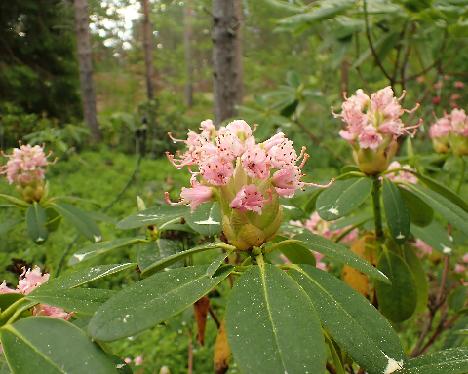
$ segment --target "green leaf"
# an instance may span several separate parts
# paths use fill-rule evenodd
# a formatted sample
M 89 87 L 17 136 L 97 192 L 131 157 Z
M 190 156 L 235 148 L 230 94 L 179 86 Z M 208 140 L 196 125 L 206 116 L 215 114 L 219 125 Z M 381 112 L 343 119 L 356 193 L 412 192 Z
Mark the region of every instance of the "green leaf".
M 401 374 L 464 374 L 468 373 L 468 347 L 460 347 L 441 351 L 410 359 L 406 363 L 404 368 L 401 372 Z
M 383 183 L 382 196 L 386 219 L 391 234 L 397 243 L 404 243 L 410 236 L 410 219 L 407 207 L 396 185 L 386 178 L 384 178 Z
M 95 222 L 90 217 L 87 213 L 73 206 L 66 204 L 61 204 L 55 203 L 51 204 L 59 213 L 62 217 L 75 227 L 79 232 L 89 240 L 95 242 L 100 242 L 102 238 L 99 228 Z
M 64 289 L 69 288 L 77 287 L 90 282 L 107 277 L 125 270 L 137 267 L 135 263 L 125 263 L 123 264 L 112 264 L 95 266 L 79 270 L 73 270 L 66 273 L 57 278 L 51 279 L 40 287 L 41 289 L 48 288 Z
M 279 24 L 286 25 L 291 25 L 303 23 L 311 23 L 321 21 L 327 19 L 332 19 L 337 16 L 343 13 L 354 5 L 354 0 L 330 0 L 332 1 L 321 2 L 318 7 L 313 7 L 310 11 L 300 14 L 282 19 L 279 22 Z
M 399 187 L 399 190 L 402 197 L 409 212 L 411 222 L 419 226 L 423 227 L 429 225 L 432 221 L 434 216 L 434 212 L 432 208 L 411 192 L 404 188 Z
M 151 327 L 179 313 L 206 294 L 215 286 L 229 275 L 233 267 L 225 267 L 212 277 L 206 275 L 207 266 L 194 266 L 157 273 L 143 280 L 128 286 L 111 298 L 99 308 L 89 325 L 89 332 L 94 338 L 105 341 L 110 341 L 133 335 Z
M 115 249 L 120 249 L 120 248 L 139 243 L 146 241 L 144 236 L 133 238 L 122 238 L 107 242 L 94 243 L 89 245 L 74 253 L 68 262 L 68 266 L 72 266 L 95 257 L 99 256 Z
M 408 187 L 419 197 L 436 211 L 446 218 L 448 222 L 467 236 L 468 236 L 468 212 L 459 206 L 454 204 L 448 199 L 438 193 L 420 186 L 408 184 Z
M 404 353 L 398 336 L 389 323 L 363 296 L 332 275 L 306 265 L 293 270 L 289 274 L 304 290 L 308 294 L 318 313 L 324 327 L 343 350 L 347 352 L 356 362 L 370 373 L 382 374 L 389 364 L 403 363 Z
M 184 215 L 185 220 L 188 226 L 201 235 L 211 237 L 220 234 L 221 230 L 221 214 L 218 202 L 212 203 L 206 203 L 199 206 L 194 212 Z
M 416 312 L 420 313 L 425 311 L 428 303 L 429 286 L 425 270 L 424 269 L 419 258 L 417 256 L 413 247 L 409 245 L 403 246 L 405 260 L 409 267 L 413 276 L 415 283 L 415 287 L 417 295 Z
M 296 235 L 293 239 L 298 241 L 308 249 L 322 253 L 332 259 L 350 266 L 377 280 L 388 282 L 387 276 L 374 267 L 368 262 L 349 250 L 346 246 L 336 243 L 314 234 L 305 231 L 302 234 Z
M 435 220 L 426 227 L 419 227 L 415 225 L 411 225 L 411 231 L 414 236 L 428 244 L 433 248 L 444 253 L 450 253 L 452 250 L 452 243 L 449 236 L 447 231 L 439 222 Z
M 59 307 L 65 309 L 66 311 L 92 315 L 96 312 L 97 308 L 110 298 L 116 292 L 114 291 L 105 289 L 87 288 L 55 289 L 40 287 L 25 297 L 26 299 L 40 303 Z
M 210 243 L 208 244 L 203 244 L 184 251 L 178 252 L 170 256 L 164 257 L 142 270 L 142 275 L 148 275 L 166 268 L 190 255 L 213 249 L 222 248 L 229 246 L 225 243 Z
M 411 317 L 415 311 L 417 300 L 417 296 L 414 278 L 409 267 L 403 258 L 391 251 L 387 251 L 382 254 L 378 264 L 378 269 L 385 273 L 390 280 L 392 284 L 386 284 L 382 282 L 376 282 L 375 285 L 379 309 L 383 315 L 392 321 L 397 322 L 403 321 Z
M 212 277 L 220 267 L 224 264 L 226 259 L 233 251 L 226 251 L 228 252 L 218 254 L 209 265 L 206 272 L 206 275 Z
M 450 309 L 455 312 L 458 312 L 462 310 L 466 301 L 468 298 L 468 286 L 464 285 L 461 285 L 457 287 L 449 294 L 448 300 L 448 304 Z
M 172 220 L 179 218 L 181 218 L 187 214 L 188 210 L 187 206 L 169 206 L 166 205 L 162 206 L 155 206 L 138 212 L 124 219 L 117 223 L 117 228 L 124 230 L 128 230 L 151 225 L 155 225 L 159 226 Z
M 31 317 L 22 319 L 13 324 L 3 326 L 1 330 L 1 340 L 5 355 L 11 370 L 18 374 L 30 374 L 33 367 L 33 372 L 52 374 L 62 374 L 67 373 L 71 374 L 94 373 L 116 373 L 116 368 L 103 352 L 94 344 L 88 338 L 84 332 L 69 322 L 59 319 L 43 317 Z
M 372 186 L 371 178 L 363 177 L 361 178 L 351 178 L 342 180 L 338 180 L 331 186 L 325 190 L 318 196 L 316 204 L 317 211 L 322 218 L 329 221 L 337 219 L 348 214 L 365 202 L 368 198 L 371 192 Z
M 407 170 L 417 176 L 419 180 L 425 184 L 432 190 L 443 196 L 454 204 L 460 207 L 464 210 L 468 212 L 468 205 L 467 201 L 460 197 L 458 194 L 436 180 L 425 175 L 423 175 L 413 170 Z
M 294 242 L 286 241 L 275 244 L 275 248 L 282 252 L 292 263 L 297 264 L 308 264 L 314 266 L 316 265 L 316 261 L 315 257 L 311 251 L 302 245 Z
M 6 234 L 11 230 L 17 225 L 21 223 L 24 220 L 20 219 L 10 219 L 12 220 L 7 220 L 1 223 L 0 224 L 0 236 Z
M 35 243 L 39 244 L 43 243 L 47 240 L 48 236 L 48 231 L 46 227 L 47 221 L 47 215 L 45 209 L 38 204 L 35 202 L 27 208 L 25 217 L 26 221 L 27 231 L 29 236 Z
M 323 336 L 319 319 L 312 303 L 303 290 L 284 272 L 269 264 L 260 267 L 253 266 L 237 280 L 229 296 L 226 312 L 226 324 L 228 340 L 237 364 L 244 373 L 268 374 L 279 373 L 324 373 L 326 358 Z
M 3 294 L 0 294 L 0 311 L 2 311 L 6 309 L 15 302 L 23 298 L 24 296 L 23 294 L 15 293 L 7 293 Z
M 137 254 L 137 260 L 138 266 L 141 272 L 145 272 L 150 267 L 157 262 L 176 254 L 181 248 L 181 243 L 177 241 L 165 239 L 159 239 L 148 243 L 140 245 Z M 181 265 L 176 262 L 171 265 L 179 265 Z
M 30 205 L 24 201 L 17 198 L 16 197 L 4 194 L 0 194 L 0 198 L 6 200 L 14 205 L 26 208 Z

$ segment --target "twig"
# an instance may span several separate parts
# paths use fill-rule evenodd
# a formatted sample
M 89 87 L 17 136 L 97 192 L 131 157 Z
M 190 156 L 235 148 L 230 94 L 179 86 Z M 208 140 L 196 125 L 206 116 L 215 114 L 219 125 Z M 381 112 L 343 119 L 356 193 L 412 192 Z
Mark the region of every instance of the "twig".
M 388 73 L 385 69 L 375 49 L 372 41 L 372 37 L 370 29 L 368 13 L 367 6 L 367 2 L 368 1 L 364 0 L 363 4 L 365 21 L 366 33 L 367 38 L 371 52 L 372 55 L 377 65 L 380 69 L 384 75 L 389 81 L 392 88 L 393 90 L 394 84 L 393 78 L 388 74 Z
M 209 313 L 213 319 L 216 325 L 216 326 L 218 330 L 220 326 L 220 322 L 213 309 L 211 305 L 209 307 Z
M 326 368 L 329 372 L 331 374 L 336 374 L 336 370 L 335 369 L 331 363 L 327 362 L 326 367 Z

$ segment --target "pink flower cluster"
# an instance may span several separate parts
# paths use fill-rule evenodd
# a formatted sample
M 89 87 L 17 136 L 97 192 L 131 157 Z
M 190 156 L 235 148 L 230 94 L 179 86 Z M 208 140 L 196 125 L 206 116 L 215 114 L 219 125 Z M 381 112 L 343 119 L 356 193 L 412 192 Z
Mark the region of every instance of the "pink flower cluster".
M 176 168 L 188 167 L 192 175 L 190 188 L 182 188 L 180 195 L 181 201 L 177 204 L 186 204 L 191 206 L 192 210 L 198 206 L 215 198 L 217 189 L 226 192 L 224 196 L 230 196 L 228 203 L 230 207 L 239 211 L 250 211 L 261 214 L 263 207 L 272 200 L 273 193 L 285 197 L 292 197 L 297 190 L 313 184 L 301 181 L 303 174 L 301 170 L 308 157 L 304 147 L 298 156 L 293 146 L 293 142 L 286 137 L 281 131 L 262 143 L 256 143 L 252 129 L 244 120 L 236 120 L 216 130 L 212 120 L 206 120 L 201 123 L 200 132 L 189 131 L 186 140 L 172 139 L 186 143 L 186 151 L 175 155 L 167 153 L 168 158 Z
M 315 234 L 322 236 L 328 239 L 336 239 L 344 233 L 350 229 L 346 227 L 339 229 L 331 229 L 332 222 L 323 220 L 316 211 L 305 222 L 297 221 L 291 221 L 290 223 L 295 226 L 299 226 L 308 230 Z M 357 240 L 359 233 L 358 229 L 353 229 L 344 236 L 341 240 L 342 243 L 350 244 Z M 327 266 L 322 260 L 324 256 L 322 253 L 317 252 L 313 252 L 317 262 L 317 268 L 323 270 L 327 270 Z
M 43 180 L 45 176 L 45 170 L 49 163 L 47 159 L 50 156 L 45 154 L 43 147 L 38 145 L 33 146 L 29 145 L 22 145 L 18 148 L 14 148 L 11 155 L 3 155 L 9 159 L 6 165 L 0 168 L 0 174 L 5 174 L 10 184 L 15 183 L 22 187 L 37 181 Z
M 27 295 L 42 284 L 48 281 L 50 276 L 48 273 L 42 273 L 39 267 L 35 266 L 32 270 L 30 269 L 23 268 L 23 272 L 20 276 L 18 284 L 16 289 L 13 289 L 7 286 L 4 280 L 0 285 L 0 294 L 17 293 Z M 72 313 L 66 313 L 63 309 L 45 304 L 38 304 L 32 309 L 32 314 L 36 316 L 44 316 L 68 320 L 72 315 Z
M 451 133 L 465 137 L 468 137 L 468 117 L 463 109 L 453 109 L 451 113 L 447 113 L 441 118 L 436 121 L 430 128 L 429 133 L 431 138 L 440 138 L 448 136 Z
M 388 179 L 392 180 L 392 181 L 401 183 L 404 182 L 412 184 L 416 184 L 418 181 L 417 177 L 409 171 L 403 170 L 396 170 L 387 174 Z M 393 169 L 402 169 L 400 168 L 410 169 L 410 165 L 406 165 L 402 166 L 399 162 L 395 161 L 389 165 L 388 170 L 390 171 Z
M 334 114 L 335 117 L 340 117 L 346 125 L 346 129 L 339 132 L 341 137 L 353 145 L 358 145 L 362 149 L 368 149 L 375 150 L 383 144 L 404 134 L 409 134 L 411 130 L 416 128 L 420 125 L 406 128 L 400 117 L 406 112 L 410 112 L 416 109 L 417 106 L 412 110 L 403 109 L 400 102 L 403 97 L 396 98 L 393 91 L 389 86 L 374 93 L 369 96 L 361 89 L 357 90 L 356 93 L 345 100 L 342 105 L 342 110 L 340 114 Z
M 126 357 L 124 360 L 124 362 L 128 365 L 132 364 L 132 362 L 137 366 L 141 366 L 143 363 L 143 356 L 141 355 L 137 355 L 133 360 L 129 357 Z

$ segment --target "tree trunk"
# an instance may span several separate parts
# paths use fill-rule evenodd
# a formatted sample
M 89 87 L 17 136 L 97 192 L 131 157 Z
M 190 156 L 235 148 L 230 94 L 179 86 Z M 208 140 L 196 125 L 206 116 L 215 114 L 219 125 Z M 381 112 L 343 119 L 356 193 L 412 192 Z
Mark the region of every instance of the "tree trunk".
M 186 73 L 185 96 L 185 101 L 187 106 L 190 107 L 193 105 L 193 74 L 192 51 L 192 17 L 193 19 L 192 0 L 186 0 L 184 6 L 184 50 Z
M 149 0 L 141 0 L 141 4 L 143 12 L 143 45 L 145 65 L 145 74 L 146 80 L 147 96 L 149 100 L 153 99 L 154 95 L 153 76 L 152 45 L 152 25 L 150 19 Z
M 214 100 L 215 122 L 218 124 L 226 119 L 236 115 L 236 110 L 235 106 L 237 99 L 238 82 L 239 72 L 238 59 L 236 55 L 239 51 L 237 44 L 240 23 L 236 16 L 236 0 L 213 0 L 213 16 L 214 20 L 213 39 L 214 46 L 213 51 L 214 81 Z
M 84 118 L 90 129 L 94 141 L 98 142 L 101 138 L 101 134 L 97 118 L 96 97 L 93 79 L 92 52 L 89 29 L 89 22 L 88 5 L 87 0 L 74 0 L 75 22 L 77 42 L 77 47 L 79 67 L 81 92 Z

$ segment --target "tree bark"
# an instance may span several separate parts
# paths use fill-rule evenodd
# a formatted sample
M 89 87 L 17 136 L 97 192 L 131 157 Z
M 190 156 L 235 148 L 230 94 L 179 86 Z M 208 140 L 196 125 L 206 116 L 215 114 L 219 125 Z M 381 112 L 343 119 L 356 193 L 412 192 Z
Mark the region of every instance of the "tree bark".
M 192 26 L 192 20 L 193 16 L 192 1 L 190 0 L 186 0 L 184 6 L 184 52 L 186 72 L 185 97 L 186 106 L 191 107 L 193 104 L 193 74 L 192 51 L 192 33 L 193 35 Z
M 149 0 L 141 0 L 141 5 L 143 12 L 143 45 L 145 65 L 145 78 L 146 82 L 147 96 L 149 100 L 153 99 L 154 95 L 153 76 L 154 74 L 152 57 L 153 57 L 152 50 L 152 25 L 150 19 Z
M 213 17 L 214 21 L 213 34 L 213 44 L 214 90 L 214 100 L 215 122 L 218 124 L 226 119 L 236 115 L 236 107 L 239 72 L 239 60 L 236 54 L 240 52 L 237 45 L 240 23 L 236 15 L 236 6 L 235 2 L 240 0 L 213 0 Z
M 236 47 L 235 55 L 236 61 L 236 69 L 237 73 L 236 80 L 236 104 L 239 105 L 242 103 L 244 91 L 243 74 L 243 32 L 242 28 L 244 23 L 243 8 L 243 0 L 233 0 L 235 4 L 235 11 L 236 17 L 238 24 L 236 42 L 235 41 Z
M 92 136 L 94 141 L 98 142 L 101 138 L 101 134 L 97 118 L 96 97 L 93 78 L 92 53 L 89 28 L 89 23 L 88 4 L 87 0 L 74 0 L 75 25 L 76 31 L 78 59 L 79 64 L 80 82 L 84 118 L 91 131 Z

